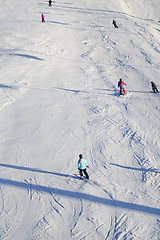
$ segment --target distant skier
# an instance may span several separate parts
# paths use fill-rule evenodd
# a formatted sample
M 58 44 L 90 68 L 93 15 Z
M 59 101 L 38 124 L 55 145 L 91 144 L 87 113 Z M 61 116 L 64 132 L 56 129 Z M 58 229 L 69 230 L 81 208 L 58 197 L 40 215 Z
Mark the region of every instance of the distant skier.
M 120 95 L 122 95 L 124 93 L 125 94 L 126 93 L 124 87 L 124 85 L 126 85 L 122 80 L 121 78 L 120 81 L 118 83 L 118 87 L 120 87 Z M 122 92 L 123 89 L 123 93 Z
M 42 20 L 42 22 L 45 22 L 45 18 L 43 13 L 41 16 Z
M 86 167 L 88 167 L 88 163 L 87 162 L 83 157 L 81 153 L 79 156 L 78 164 L 78 168 L 80 175 L 80 177 L 83 177 L 83 172 L 84 174 L 88 180 L 89 178 L 89 176 L 86 170 Z
M 117 24 L 115 20 L 112 21 L 114 22 L 112 22 L 115 28 L 118 28 Z
M 52 6 L 52 2 L 53 1 L 49 0 L 49 6 Z
M 153 89 L 154 93 L 158 93 L 159 92 L 157 87 L 155 83 L 151 81 L 152 91 Z

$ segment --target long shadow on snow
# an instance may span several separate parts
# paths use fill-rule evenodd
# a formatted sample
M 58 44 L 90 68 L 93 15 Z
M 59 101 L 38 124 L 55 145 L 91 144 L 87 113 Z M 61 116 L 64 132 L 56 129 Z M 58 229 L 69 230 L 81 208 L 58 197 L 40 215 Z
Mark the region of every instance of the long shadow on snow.
M 16 89 L 16 87 L 2 84 L 0 84 L 0 88 L 7 88 L 12 89 Z
M 145 91 L 133 90 L 129 90 L 127 91 L 133 93 L 131 92 L 135 93 L 133 92 L 138 93 L 155 93 L 151 91 Z
M 13 53 L 15 54 L 9 54 L 11 55 L 20 56 L 18 57 L 23 57 L 31 59 L 40 60 L 41 61 L 44 59 L 40 58 L 36 57 L 36 56 L 25 54 L 19 54 Z
M 99 90 L 103 90 L 107 91 L 107 90 L 111 92 L 114 92 L 114 94 L 103 93 L 93 92 L 84 90 L 80 90 L 68 89 L 56 87 L 52 87 L 55 89 L 64 91 L 69 92 L 76 93 L 74 94 L 83 93 L 90 94 L 105 95 L 111 95 L 112 96 L 117 95 L 117 92 L 119 92 L 114 90 L 108 89 L 96 89 Z
M 119 97 L 119 90 L 109 89 L 101 89 L 97 88 L 96 90 L 101 91 L 105 91 L 105 93 L 91 92 L 92 91 L 80 90 L 66 89 L 64 88 L 52 87 L 58 90 L 62 90 L 68 92 L 72 92 L 76 94 L 81 93 L 92 94 L 105 95 L 116 96 L 118 95 Z M 126 92 L 131 93 L 133 92 L 138 93 L 154 93 L 150 91 L 142 91 L 132 90 L 134 91 L 130 90 L 126 90 Z M 114 92 L 112 93 L 106 93 L 107 92 Z
M 69 89 L 57 87 L 52 87 L 55 89 L 64 91 L 68 92 L 72 92 L 76 94 L 81 93 L 92 93 L 92 92 L 84 90 L 79 90 Z
M 133 93 L 155 93 L 151 91 L 146 91 L 132 90 L 126 90 L 126 92 Z M 101 89 L 97 88 L 97 90 L 106 91 L 114 91 L 116 90 L 108 89 Z
M 49 174 L 55 175 L 63 177 L 68 177 L 72 178 L 77 179 L 77 177 L 72 175 L 65 174 L 52 172 L 39 169 L 26 167 L 13 165 L 8 164 L 4 164 L 0 163 L 0 167 L 12 168 L 13 169 L 22 170 L 26 171 L 35 172 Z
M 110 163 L 110 165 L 111 165 L 122 168 L 132 170 L 141 171 L 146 173 L 149 172 L 160 173 L 160 171 L 158 169 L 148 168 L 149 169 L 141 168 L 137 168 L 125 166 L 113 163 Z
M 90 11 L 90 14 L 94 14 L 94 11 L 96 15 L 97 13 L 97 12 L 105 14 L 113 13 L 114 14 L 120 14 L 131 17 L 137 19 L 150 21 L 154 21 L 152 19 L 148 19 L 137 17 L 127 13 L 123 12 L 115 11 L 111 10 L 97 9 L 86 8 L 82 8 L 67 6 L 63 6 L 55 4 L 54 7 L 54 8 L 58 7 L 56 8 L 61 8 L 79 11 L 83 13 L 87 13 L 87 15 Z
M 40 185 L 29 184 L 22 182 L 15 181 L 6 179 L 0 179 L 0 184 L 9 186 L 11 187 L 25 189 L 30 190 L 34 190 L 38 192 L 48 193 L 51 194 L 60 195 L 64 197 L 76 199 L 80 199 L 96 203 L 110 206 L 116 208 L 126 209 L 135 211 L 143 213 L 151 214 L 155 215 L 160 216 L 160 209 L 155 208 L 137 204 L 125 202 L 117 200 L 113 200 L 100 197 L 94 196 L 93 195 L 79 192 L 75 192 L 66 190 L 59 189 L 51 187 L 48 187 Z
M 69 23 L 65 23 L 53 21 L 47 21 L 47 22 L 56 24 L 65 25 L 71 25 Z

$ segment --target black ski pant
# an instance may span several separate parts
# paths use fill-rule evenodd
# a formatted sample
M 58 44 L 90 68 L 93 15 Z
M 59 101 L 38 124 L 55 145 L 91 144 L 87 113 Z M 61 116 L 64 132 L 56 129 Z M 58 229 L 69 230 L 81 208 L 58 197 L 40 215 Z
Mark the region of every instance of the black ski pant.
M 158 92 L 158 89 L 157 88 L 153 88 L 154 93 Z
M 114 23 L 112 24 L 115 26 L 113 27 L 118 28 L 118 26 Z
M 79 169 L 80 176 L 82 177 L 84 172 L 84 174 L 88 180 L 89 178 L 89 176 L 86 170 L 87 169 Z

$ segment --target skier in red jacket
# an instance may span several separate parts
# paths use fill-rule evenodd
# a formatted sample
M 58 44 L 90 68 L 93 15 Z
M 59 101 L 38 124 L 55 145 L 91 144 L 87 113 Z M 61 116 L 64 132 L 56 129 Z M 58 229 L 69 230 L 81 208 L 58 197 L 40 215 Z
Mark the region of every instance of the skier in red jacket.
M 125 92 L 126 94 L 124 87 L 124 85 L 126 85 L 122 80 L 121 78 L 120 81 L 118 83 L 118 87 L 120 87 L 120 95 L 122 95 L 122 89 L 125 95 Z

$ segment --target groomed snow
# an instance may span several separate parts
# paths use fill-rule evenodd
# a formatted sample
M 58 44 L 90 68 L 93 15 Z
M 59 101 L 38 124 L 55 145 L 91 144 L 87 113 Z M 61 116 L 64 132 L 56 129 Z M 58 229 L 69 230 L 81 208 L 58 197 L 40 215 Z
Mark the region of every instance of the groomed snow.
M 113 0 L 59 0 L 53 2 L 52 7 L 48 7 L 48 2 L 40 0 L 14 1 L 6 0 L 0 2 L 0 31 L 1 35 L 0 44 L 0 159 L 0 239 L 7 240 L 114 240 L 129 240 L 133 239 L 142 240 L 160 240 L 160 107 L 160 94 L 151 92 L 151 81 L 155 82 L 160 90 L 160 4 L 158 0 Z M 87 182 L 79 179 L 77 167 L 78 157 L 81 152 L 89 164 L 88 172 L 91 179 Z M 127 92 L 126 96 L 119 96 L 118 82 L 121 77 L 127 85 L 125 88 Z M 117 21 L 118 29 L 114 28 L 112 23 L 113 19 Z M 45 16 L 45 23 L 40 22 L 42 12 Z

